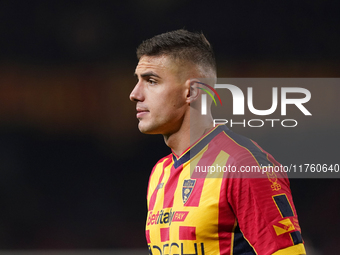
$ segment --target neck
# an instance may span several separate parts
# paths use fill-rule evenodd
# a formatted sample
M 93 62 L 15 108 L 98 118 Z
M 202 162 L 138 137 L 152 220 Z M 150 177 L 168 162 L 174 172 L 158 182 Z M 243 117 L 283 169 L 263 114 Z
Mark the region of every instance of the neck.
M 190 112 L 186 114 L 181 126 L 177 132 L 171 134 L 163 135 L 165 143 L 167 144 L 177 156 L 179 156 L 201 137 L 213 128 L 213 123 L 211 115 L 203 116 L 199 113 L 197 114 L 195 110 L 191 109 L 191 123 L 190 120 Z

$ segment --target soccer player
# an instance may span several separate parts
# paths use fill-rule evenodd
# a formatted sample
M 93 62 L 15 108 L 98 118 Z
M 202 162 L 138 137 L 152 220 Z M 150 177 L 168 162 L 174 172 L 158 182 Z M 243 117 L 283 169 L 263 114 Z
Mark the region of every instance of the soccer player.
M 251 140 L 236 134 L 223 125 L 214 126 L 209 106 L 207 115 L 202 115 L 200 110 L 202 85 L 201 79 L 208 80 L 212 86 L 216 78 L 216 67 L 214 55 L 211 46 L 203 34 L 190 32 L 185 30 L 178 30 L 158 35 L 143 42 L 137 49 L 138 64 L 134 72 L 138 80 L 129 98 L 136 103 L 138 127 L 141 132 L 147 134 L 162 134 L 165 142 L 171 149 L 172 153 L 158 161 L 150 174 L 147 197 L 148 211 L 146 223 L 146 238 L 150 254 L 191 254 L 210 255 L 225 254 L 292 255 L 305 253 L 296 211 L 293 202 L 288 179 L 283 176 L 271 173 L 260 178 L 250 178 L 259 176 L 238 174 L 243 167 L 281 166 L 274 158 Z M 210 178 L 212 167 L 226 170 L 212 173 L 214 178 Z

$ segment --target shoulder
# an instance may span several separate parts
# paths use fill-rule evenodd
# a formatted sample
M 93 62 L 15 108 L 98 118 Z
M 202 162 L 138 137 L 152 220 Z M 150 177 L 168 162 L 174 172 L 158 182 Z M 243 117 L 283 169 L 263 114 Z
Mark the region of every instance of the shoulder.
M 170 164 L 172 161 L 172 154 L 170 154 L 164 157 L 159 160 L 158 161 L 154 166 L 152 170 L 151 175 L 152 175 L 157 168 L 161 168 L 162 169 L 166 166 Z
M 170 154 L 164 157 L 159 160 L 158 161 L 155 165 L 154 167 L 155 167 L 160 164 L 163 164 L 167 162 L 167 163 L 172 160 L 172 153 L 170 153 Z
M 224 136 L 222 148 L 225 151 L 234 159 L 235 163 L 245 165 L 253 165 L 266 166 L 271 165 L 271 166 L 279 164 L 271 155 L 260 147 L 257 143 L 250 139 L 244 136 L 238 134 L 228 129 L 223 132 Z
M 172 162 L 172 154 L 170 154 L 160 159 L 154 166 L 149 177 L 148 188 L 147 194 L 147 198 L 149 198 L 149 190 L 155 190 L 155 189 L 159 182 L 159 180 L 162 176 L 163 172 L 163 170 L 166 166 Z

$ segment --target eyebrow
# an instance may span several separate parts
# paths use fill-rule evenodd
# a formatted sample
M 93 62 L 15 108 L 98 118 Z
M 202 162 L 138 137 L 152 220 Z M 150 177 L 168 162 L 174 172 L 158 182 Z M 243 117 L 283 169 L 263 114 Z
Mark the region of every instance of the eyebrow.
M 161 77 L 155 73 L 151 71 L 149 72 L 143 73 L 139 76 L 143 77 L 147 77 L 152 76 L 159 78 Z M 135 76 L 137 76 L 136 72 L 134 75 Z

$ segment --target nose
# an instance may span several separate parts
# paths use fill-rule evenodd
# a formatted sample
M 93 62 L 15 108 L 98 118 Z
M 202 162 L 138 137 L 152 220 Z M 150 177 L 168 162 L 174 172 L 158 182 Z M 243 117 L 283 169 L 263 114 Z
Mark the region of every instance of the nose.
M 130 97 L 130 100 L 135 102 L 139 101 L 143 101 L 144 99 L 142 91 L 142 87 L 140 86 L 142 86 L 140 82 L 138 82 L 135 86 L 131 93 L 130 94 L 129 99 Z

